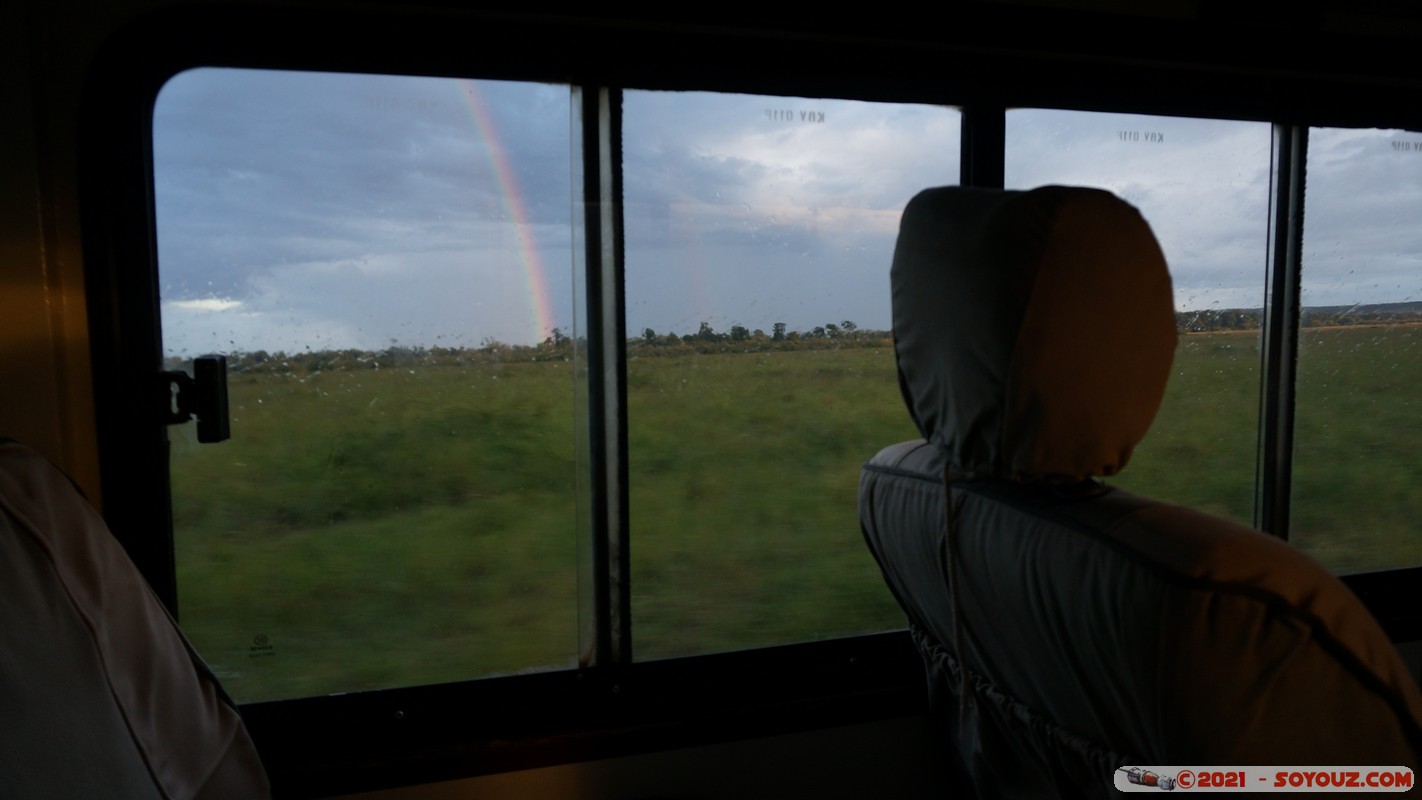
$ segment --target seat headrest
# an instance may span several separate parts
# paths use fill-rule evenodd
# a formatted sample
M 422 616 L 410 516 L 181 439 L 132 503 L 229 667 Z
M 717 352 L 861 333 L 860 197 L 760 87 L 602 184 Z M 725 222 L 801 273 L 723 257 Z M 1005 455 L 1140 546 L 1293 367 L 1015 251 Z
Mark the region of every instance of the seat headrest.
M 1135 208 L 1105 190 L 1048 185 L 1028 192 L 954 187 L 924 190 L 904 210 L 891 272 L 892 302 L 896 360 L 905 401 L 923 436 L 946 453 L 955 475 L 1023 480 L 1076 480 L 1119 472 L 1151 424 L 1162 400 L 1177 340 L 1172 289 L 1164 257 L 1148 225 Z

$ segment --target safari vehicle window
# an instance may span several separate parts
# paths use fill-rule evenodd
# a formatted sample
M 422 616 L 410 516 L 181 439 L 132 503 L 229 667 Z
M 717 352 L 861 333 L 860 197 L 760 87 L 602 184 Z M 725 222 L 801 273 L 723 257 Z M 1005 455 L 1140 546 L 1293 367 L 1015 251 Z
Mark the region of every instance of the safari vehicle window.
M 1261 330 L 1268 250 L 1271 127 L 1268 123 L 1022 108 L 1007 114 L 1005 175 L 1008 188 L 1026 188 L 1051 183 L 1107 188 L 1139 208 L 1158 238 L 1172 274 L 1179 337 L 1173 371 L 1159 415 L 1127 466 L 1112 482 L 1133 491 L 1253 524 L 1260 397 Z
M 1395 130 L 1314 128 L 1309 130 L 1302 277 L 1302 306 L 1289 539 L 1336 571 L 1347 573 L 1422 565 L 1422 540 L 1417 535 L 1417 520 L 1422 517 L 1422 466 L 1416 458 L 1421 431 L 1417 387 L 1422 385 L 1422 252 L 1422 232 L 1415 217 L 1422 191 L 1422 134 Z
M 159 94 L 152 121 L 164 357 L 175 370 L 204 352 L 227 354 L 232 440 L 198 447 L 189 428 L 171 428 L 174 531 L 182 623 L 237 698 L 254 701 L 427 684 L 575 666 L 588 645 L 590 550 L 584 434 L 588 371 L 611 371 L 577 327 L 583 298 L 578 91 L 567 85 L 240 69 L 197 69 L 174 76 Z M 858 465 L 881 446 L 915 436 L 894 380 L 886 275 L 902 206 L 921 187 L 957 183 L 961 112 L 948 107 L 713 93 L 620 91 L 623 262 L 609 268 L 624 284 L 626 453 L 628 504 L 631 639 L 636 660 L 737 650 L 899 628 L 903 620 L 862 547 L 853 510 Z M 1269 123 L 1020 108 L 1006 114 L 1004 171 L 1009 189 L 1056 183 L 1106 187 L 1138 206 L 1156 231 L 1173 272 L 1181 346 L 1160 418 L 1117 483 L 1142 493 L 1253 523 L 1271 171 Z M 1414 267 L 1422 250 L 1401 212 L 1373 206 L 1422 186 L 1422 141 L 1398 132 L 1316 130 L 1310 156 L 1293 539 L 1342 572 L 1416 563 L 1404 523 L 1416 517 L 1406 447 Z M 1366 535 L 1338 520 L 1372 514 Z M 1349 482 L 1366 481 L 1385 502 Z
M 918 436 L 903 406 L 895 376 L 887 276 L 903 205 L 924 186 L 957 184 L 960 113 L 948 107 L 724 94 L 628 91 L 624 103 L 628 427 L 633 644 L 637 658 L 690 655 L 902 628 L 903 618 L 864 547 L 855 512 L 859 466 L 881 446 Z
M 152 127 L 164 353 L 171 370 L 209 351 L 227 355 L 232 437 L 223 443 L 196 445 L 191 425 L 170 429 L 175 550 L 182 625 L 233 695 L 244 702 L 452 681 L 574 665 L 578 649 L 575 474 L 575 347 L 570 87 L 527 83 L 231 69 L 196 69 L 171 78 L 157 99 Z

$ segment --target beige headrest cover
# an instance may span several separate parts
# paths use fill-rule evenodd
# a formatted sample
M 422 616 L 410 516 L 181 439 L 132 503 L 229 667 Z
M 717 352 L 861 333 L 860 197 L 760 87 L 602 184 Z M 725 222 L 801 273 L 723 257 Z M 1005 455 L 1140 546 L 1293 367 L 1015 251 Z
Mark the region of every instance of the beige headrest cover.
M 945 451 L 956 474 L 1027 480 L 1067 480 L 1119 473 L 1153 420 L 1162 399 L 1176 343 L 1172 288 L 1165 261 L 1152 231 L 1136 209 L 1105 190 L 1051 186 L 1024 192 L 953 187 L 925 190 L 904 211 L 891 273 L 896 358 L 905 399 L 923 436 Z

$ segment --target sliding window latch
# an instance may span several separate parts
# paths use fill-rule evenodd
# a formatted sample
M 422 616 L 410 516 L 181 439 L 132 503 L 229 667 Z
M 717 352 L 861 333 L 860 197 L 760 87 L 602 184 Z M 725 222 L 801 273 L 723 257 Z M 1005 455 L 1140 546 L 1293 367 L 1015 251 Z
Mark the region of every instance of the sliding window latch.
M 228 440 L 230 435 L 225 355 L 206 355 L 193 359 L 193 376 L 181 371 L 167 371 L 160 373 L 164 403 L 166 424 L 182 424 L 197 416 L 197 438 L 200 443 L 213 443 Z

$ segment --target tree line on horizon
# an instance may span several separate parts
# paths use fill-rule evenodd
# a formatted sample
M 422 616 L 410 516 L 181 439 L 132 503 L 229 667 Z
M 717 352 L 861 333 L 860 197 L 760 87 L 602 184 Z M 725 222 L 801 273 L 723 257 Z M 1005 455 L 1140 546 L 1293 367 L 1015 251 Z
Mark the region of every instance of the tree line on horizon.
M 390 346 L 379 350 L 364 350 L 356 348 L 309 350 L 293 353 L 266 350 L 234 351 L 226 354 L 229 373 L 315 373 L 338 370 L 375 370 L 414 366 L 459 366 L 481 364 L 568 361 L 578 352 L 586 352 L 586 336 L 571 337 L 555 326 L 544 340 L 536 345 L 510 344 L 488 337 L 477 347 L 402 345 L 393 339 Z M 701 322 L 696 334 L 657 334 L 649 327 L 639 336 L 626 341 L 630 356 L 775 351 L 889 346 L 891 337 L 890 331 L 863 329 L 848 319 L 801 331 L 788 329 L 785 323 L 775 322 L 770 333 L 733 324 L 728 331 L 717 331 L 707 322 Z M 165 369 L 189 369 L 191 357 L 172 356 L 165 358 Z
M 232 373 L 297 372 L 308 374 L 329 370 L 375 370 L 398 367 L 566 361 L 586 348 L 586 337 L 569 335 L 557 327 L 538 345 L 516 345 L 486 337 L 478 347 L 406 346 L 394 341 L 382 350 L 340 349 L 308 350 L 300 352 L 236 351 L 227 354 L 228 368 Z M 802 330 L 790 330 L 784 322 L 773 323 L 770 332 L 733 323 L 727 331 L 717 331 L 709 322 L 702 321 L 694 334 L 660 333 L 649 327 L 627 341 L 628 357 L 751 352 L 763 352 L 891 346 L 892 331 L 864 328 L 847 319 Z M 1339 326 L 1422 323 L 1422 302 L 1303 308 L 1302 321 L 1303 328 Z M 1176 327 L 1179 334 L 1258 330 L 1262 327 L 1262 308 L 1176 311 Z M 165 369 L 185 369 L 191 366 L 190 357 L 166 357 Z
M 1306 328 L 1365 325 L 1408 324 L 1422 322 L 1422 301 L 1365 305 L 1304 307 L 1301 311 L 1301 327 Z M 1177 330 L 1180 334 L 1243 330 L 1257 330 L 1262 328 L 1263 308 L 1229 309 L 1210 309 L 1176 312 Z

